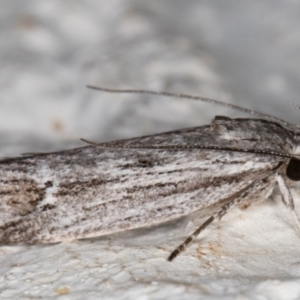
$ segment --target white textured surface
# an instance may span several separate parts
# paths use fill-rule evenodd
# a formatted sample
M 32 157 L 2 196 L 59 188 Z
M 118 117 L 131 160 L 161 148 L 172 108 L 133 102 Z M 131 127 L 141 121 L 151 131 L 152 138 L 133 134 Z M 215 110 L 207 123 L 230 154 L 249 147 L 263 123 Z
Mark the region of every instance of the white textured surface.
M 109 95 L 87 90 L 84 85 L 91 84 L 113 87 L 149 88 L 197 94 L 256 108 L 296 122 L 300 115 L 284 101 L 289 100 L 299 103 L 300 51 L 300 21 L 298 17 L 299 3 L 292 1 L 262 1 L 256 2 L 224 1 L 125 1 L 121 0 L 55 1 L 40 0 L 6 1 L 1 2 L 0 57 L 1 61 L 0 76 L 1 99 L 0 104 L 0 144 L 2 156 L 10 156 L 29 151 L 45 151 L 83 145 L 78 139 L 82 137 L 98 141 L 128 137 L 207 123 L 214 115 L 230 113 L 216 107 L 169 99 Z M 56 299 L 212 299 L 300 299 L 300 238 L 290 213 L 277 197 L 243 211 L 235 209 L 220 222 L 210 226 L 192 246 L 172 263 L 166 262 L 166 257 L 202 220 L 196 216 L 155 228 L 134 231 L 97 239 L 50 245 L 0 247 L 0 290 L 2 299 Z M 300 193 L 294 190 L 296 205 L 300 214 Z

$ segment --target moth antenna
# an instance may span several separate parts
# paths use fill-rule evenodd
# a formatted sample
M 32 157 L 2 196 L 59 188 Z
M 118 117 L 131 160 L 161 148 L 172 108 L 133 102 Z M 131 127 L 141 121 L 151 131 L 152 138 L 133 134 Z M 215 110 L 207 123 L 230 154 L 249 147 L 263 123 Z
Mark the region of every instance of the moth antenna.
M 81 141 L 88 144 L 96 146 L 99 144 L 96 143 L 83 138 L 80 138 Z
M 264 118 L 268 120 L 279 122 L 285 126 L 291 126 L 291 124 L 280 118 L 275 117 L 268 114 L 263 113 L 253 110 L 249 109 L 233 104 L 224 102 L 217 100 L 204 97 L 191 95 L 174 93 L 161 91 L 142 90 L 126 89 L 115 89 L 100 87 L 93 86 L 91 85 L 87 85 L 87 88 L 100 91 L 112 93 L 122 93 L 137 94 L 156 95 L 160 96 L 177 98 L 186 99 L 204 102 L 213 104 L 233 109 L 234 110 Z
M 269 155 L 293 159 L 300 159 L 297 155 L 288 154 L 274 151 L 265 151 L 261 150 L 245 149 L 237 148 L 225 147 L 196 145 L 190 146 L 186 145 L 182 146 L 153 146 L 149 145 L 145 146 L 131 145 L 122 145 L 106 143 L 101 143 L 103 144 L 96 144 L 94 145 L 99 146 L 107 148 L 114 148 L 135 149 L 158 149 L 180 150 L 184 149 L 189 150 L 197 149 L 206 150 L 227 151 L 245 153 L 249 153 L 263 155 Z

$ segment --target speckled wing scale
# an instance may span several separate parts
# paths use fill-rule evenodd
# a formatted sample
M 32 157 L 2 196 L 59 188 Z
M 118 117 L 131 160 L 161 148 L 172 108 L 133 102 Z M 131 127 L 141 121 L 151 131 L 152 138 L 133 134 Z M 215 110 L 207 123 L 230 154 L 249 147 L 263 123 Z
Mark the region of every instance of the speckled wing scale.
M 31 155 L 26 157 L 3 159 L 0 163 L 0 244 L 27 243 L 47 243 L 98 236 L 131 229 L 154 225 L 181 217 L 202 209 L 218 204 L 218 208 L 201 227 L 170 255 L 169 260 L 175 258 L 199 233 L 215 219 L 220 219 L 231 207 L 246 205 L 267 199 L 277 182 L 285 204 L 294 212 L 293 200 L 289 191 L 289 186 L 300 179 L 300 164 L 297 157 L 297 148 L 299 141 L 299 127 L 266 115 L 266 119 L 232 119 L 225 117 L 217 117 L 208 125 L 148 136 L 99 144 L 60 152 Z

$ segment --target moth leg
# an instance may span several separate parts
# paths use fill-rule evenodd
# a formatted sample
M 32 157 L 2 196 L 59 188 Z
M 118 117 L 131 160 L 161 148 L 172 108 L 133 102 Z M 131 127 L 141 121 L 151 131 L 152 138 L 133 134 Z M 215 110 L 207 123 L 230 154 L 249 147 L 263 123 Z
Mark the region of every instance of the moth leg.
M 276 178 L 280 192 L 281 192 L 282 200 L 282 201 L 286 207 L 290 208 L 291 211 L 294 219 L 297 225 L 299 232 L 300 234 L 300 221 L 299 217 L 295 211 L 295 208 L 293 198 L 289 189 L 282 175 L 278 174 L 277 173 Z
M 232 200 L 228 202 L 219 209 L 209 218 L 189 237 L 178 247 L 172 252 L 168 258 L 168 261 L 172 261 L 175 258 L 182 252 L 183 252 L 188 245 L 211 223 L 212 223 L 214 219 L 218 218 L 220 220 L 231 208 L 241 204 L 243 201 L 247 201 L 250 198 L 257 198 L 257 195 L 259 195 L 267 188 L 268 188 L 273 177 L 273 173 L 272 176 L 265 177 L 264 180 L 258 180 L 253 183 L 247 187 L 238 195 Z M 293 202 L 292 199 L 288 202 L 293 209 Z M 300 222 L 298 218 L 298 225 Z M 283 179 L 284 185 L 285 183 Z M 288 188 L 287 189 L 289 192 Z
M 206 220 L 195 232 L 191 235 L 179 246 L 172 252 L 168 258 L 168 262 L 169 260 L 170 262 L 175 258 L 182 252 L 183 252 L 188 245 L 189 244 L 198 236 L 200 232 L 206 228 L 215 218 L 216 217 L 212 216 Z
M 183 252 L 188 245 L 199 235 L 201 231 L 202 231 L 211 223 L 212 223 L 215 218 L 221 219 L 235 203 L 238 203 L 240 199 L 234 199 L 234 200 L 227 203 L 218 210 L 203 223 L 195 232 L 191 235 L 179 246 L 172 252 L 168 258 L 168 261 L 172 261 L 175 258 L 182 252 Z

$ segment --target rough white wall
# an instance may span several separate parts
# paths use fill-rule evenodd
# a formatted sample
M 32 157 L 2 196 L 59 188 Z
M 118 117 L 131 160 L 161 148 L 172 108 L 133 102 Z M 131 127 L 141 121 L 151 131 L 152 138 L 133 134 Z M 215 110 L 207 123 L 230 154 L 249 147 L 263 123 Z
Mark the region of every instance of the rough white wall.
M 291 100 L 299 104 L 300 40 L 299 3 L 294 1 L 261 1 L 257 2 L 223 1 L 182 1 L 66 0 L 62 1 L 50 0 L 5 1 L 1 2 L 0 25 L 0 146 L 1 156 L 13 156 L 21 153 L 63 149 L 84 144 L 79 141 L 81 137 L 96 141 L 128 137 L 208 123 L 215 114 L 239 115 L 224 109 L 187 101 L 137 96 L 103 94 L 85 89 L 86 83 L 118 88 L 144 88 L 196 94 L 235 103 L 267 112 L 296 122 L 300 114 L 284 101 Z M 172 263 L 165 261 L 169 253 L 187 237 L 203 219 L 205 212 L 179 221 L 156 228 L 139 230 L 97 239 L 50 245 L 0 247 L 0 291 L 2 299 L 52 299 L 58 297 L 62 299 L 291 299 L 300 299 L 300 238 L 292 218 L 276 194 L 272 199 L 243 211 L 236 209 L 226 216 L 221 223 L 212 224 L 190 248 Z M 294 190 L 296 205 L 300 214 L 299 192 Z

